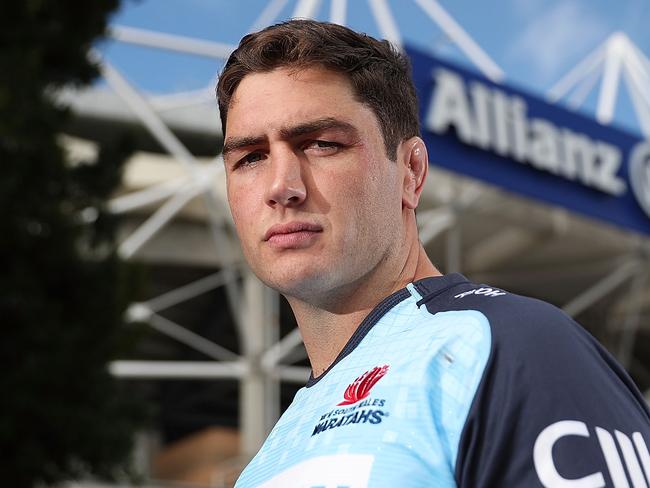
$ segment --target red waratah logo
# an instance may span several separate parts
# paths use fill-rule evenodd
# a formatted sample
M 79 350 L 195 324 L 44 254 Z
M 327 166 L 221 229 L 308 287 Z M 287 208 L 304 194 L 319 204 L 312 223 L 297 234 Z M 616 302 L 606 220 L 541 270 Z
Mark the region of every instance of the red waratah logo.
M 344 400 L 336 405 L 341 406 L 350 405 L 359 401 L 365 398 L 369 395 L 372 388 L 386 373 L 389 369 L 389 365 L 385 365 L 380 367 L 378 366 L 360 376 L 352 383 L 347 387 L 344 393 Z

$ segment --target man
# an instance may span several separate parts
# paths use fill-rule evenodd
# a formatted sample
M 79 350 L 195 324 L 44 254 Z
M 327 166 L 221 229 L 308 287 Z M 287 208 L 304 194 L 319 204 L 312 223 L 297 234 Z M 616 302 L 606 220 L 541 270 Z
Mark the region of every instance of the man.
M 625 372 L 581 327 L 551 305 L 469 282 L 459 274 L 440 276 L 418 240 L 415 212 L 428 168 L 427 150 L 419 134 L 417 103 L 407 60 L 388 44 L 337 25 L 295 19 L 244 37 L 224 68 L 217 91 L 225 137 L 224 150 L 229 203 L 245 257 L 260 279 L 286 296 L 296 317 L 312 366 L 312 374 L 238 481 L 237 486 L 382 487 L 645 487 L 650 476 L 649 417 L 645 402 Z

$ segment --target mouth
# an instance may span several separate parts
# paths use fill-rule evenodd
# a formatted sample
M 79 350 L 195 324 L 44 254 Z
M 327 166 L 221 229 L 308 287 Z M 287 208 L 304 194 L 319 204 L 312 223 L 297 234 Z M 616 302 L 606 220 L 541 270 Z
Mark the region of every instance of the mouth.
M 264 236 L 264 241 L 268 242 L 273 247 L 280 249 L 300 248 L 307 247 L 323 230 L 322 226 L 307 222 L 291 222 L 284 224 L 278 224 L 274 225 L 268 229 Z

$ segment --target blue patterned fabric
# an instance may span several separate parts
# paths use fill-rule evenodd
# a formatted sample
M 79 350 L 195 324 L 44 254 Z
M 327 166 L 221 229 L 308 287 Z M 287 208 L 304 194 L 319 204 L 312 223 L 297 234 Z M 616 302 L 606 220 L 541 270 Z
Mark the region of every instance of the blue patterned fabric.
M 454 469 L 461 432 L 489 354 L 490 336 L 487 320 L 481 313 L 474 311 L 451 312 L 434 315 L 415 304 L 422 298 L 412 284 L 408 286 L 408 294 L 377 321 L 355 349 L 334 365 L 319 381 L 298 391 L 293 402 L 273 429 L 263 447 L 239 479 L 237 487 L 262 486 L 347 487 L 454 486 Z M 372 386 L 367 397 L 349 405 L 341 406 L 346 388 L 365 372 L 388 365 L 384 375 Z
M 644 439 L 650 439 L 650 419 L 644 400 L 625 372 L 589 334 L 555 307 L 540 301 L 514 295 L 492 287 L 471 283 L 459 274 L 417 281 L 383 300 L 360 325 L 335 362 L 319 378 L 311 378 L 276 424 L 263 446 L 239 478 L 236 487 L 326 488 L 507 487 L 650 487 L 650 456 Z M 623 450 L 623 457 L 616 449 L 616 441 Z M 626 475 L 634 483 L 625 485 Z

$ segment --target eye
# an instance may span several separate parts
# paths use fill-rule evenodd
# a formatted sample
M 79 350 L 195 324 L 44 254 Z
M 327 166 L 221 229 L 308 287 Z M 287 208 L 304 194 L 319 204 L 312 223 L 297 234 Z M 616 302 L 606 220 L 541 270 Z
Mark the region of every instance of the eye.
M 341 148 L 341 144 L 332 141 L 318 140 L 313 140 L 315 141 L 310 141 L 303 147 L 303 151 L 307 151 L 314 152 L 320 154 L 332 154 Z
M 264 154 L 260 152 L 253 152 L 246 155 L 234 164 L 234 169 L 241 167 L 248 167 L 253 166 L 264 158 Z

